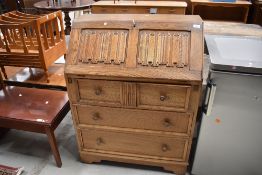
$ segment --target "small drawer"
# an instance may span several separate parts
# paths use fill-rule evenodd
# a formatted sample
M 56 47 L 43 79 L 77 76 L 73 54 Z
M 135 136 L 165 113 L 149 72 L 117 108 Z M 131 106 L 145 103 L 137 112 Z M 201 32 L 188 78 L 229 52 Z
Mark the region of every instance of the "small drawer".
M 115 131 L 114 132 L 105 130 L 89 129 L 79 131 L 82 138 L 82 143 L 84 150 L 89 151 L 93 151 L 97 152 L 102 151 L 106 151 L 114 154 L 127 154 L 135 156 L 151 158 L 170 160 L 184 161 L 186 157 L 186 152 L 188 145 L 188 140 L 180 138 L 170 137 L 165 136 L 165 137 L 155 135 L 137 134 L 125 132 Z
M 191 131 L 192 115 L 188 113 L 184 113 L 155 111 L 141 110 L 131 109 L 117 108 L 103 107 L 83 105 L 77 105 L 73 107 L 76 111 L 78 118 L 79 124 L 90 125 L 109 126 L 113 127 L 126 128 L 149 130 L 171 132 L 175 135 L 189 136 Z
M 101 104 L 101 105 L 105 104 L 113 106 L 120 106 L 121 104 L 120 96 L 121 92 L 121 82 L 115 81 L 97 80 L 81 79 L 77 79 L 78 90 L 79 94 L 79 100 L 85 102 L 89 104 Z
M 154 84 L 138 83 L 137 86 L 137 91 L 138 95 L 137 100 L 137 104 L 138 108 L 152 109 L 159 110 L 183 111 L 185 111 L 188 109 L 189 100 L 190 96 L 191 86 L 171 85 Z

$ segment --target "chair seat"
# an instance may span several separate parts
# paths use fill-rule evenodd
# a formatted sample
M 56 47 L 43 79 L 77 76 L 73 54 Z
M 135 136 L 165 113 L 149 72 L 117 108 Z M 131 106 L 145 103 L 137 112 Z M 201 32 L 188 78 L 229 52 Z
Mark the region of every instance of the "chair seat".
M 42 89 L 28 88 L 20 87 L 8 86 L 1 90 L 0 91 L 0 118 L 7 118 L 17 120 L 22 120 L 28 122 L 39 123 L 49 125 L 53 123 L 57 115 L 63 108 L 68 102 L 68 97 L 66 92 Z

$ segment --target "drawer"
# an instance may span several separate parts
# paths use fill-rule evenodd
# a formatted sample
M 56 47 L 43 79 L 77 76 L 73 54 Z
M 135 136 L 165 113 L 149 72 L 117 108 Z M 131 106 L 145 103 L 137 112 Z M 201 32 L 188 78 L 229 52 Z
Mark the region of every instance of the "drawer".
M 97 6 L 93 6 L 91 10 L 92 13 L 95 14 L 104 14 L 111 13 L 115 13 L 115 8 L 113 7 L 105 7 Z
M 159 8 L 158 13 L 161 14 L 185 14 L 185 12 L 186 8 Z
M 76 110 L 78 118 L 79 124 L 107 126 L 123 128 L 127 128 L 138 129 L 159 131 L 176 132 L 171 134 L 174 134 L 188 136 L 191 130 L 190 130 L 192 122 L 192 115 L 185 113 L 167 112 L 157 111 L 139 110 L 131 109 L 117 108 L 103 107 L 82 105 L 80 106 L 73 106 Z
M 96 80 L 82 79 L 78 79 L 77 81 L 79 96 L 79 100 L 90 104 L 113 105 L 120 106 L 121 104 L 120 93 L 121 95 L 121 82 L 116 81 Z
M 169 85 L 142 83 L 138 83 L 137 86 L 137 91 L 138 95 L 137 100 L 137 104 L 138 108 L 142 108 L 160 110 L 167 110 L 176 111 L 174 110 L 182 111 L 186 111 L 188 108 L 189 100 L 190 96 L 191 86 Z
M 164 137 L 160 136 L 129 133 L 127 131 L 126 133 L 114 131 L 115 132 L 105 130 L 89 129 L 79 131 L 81 132 L 83 148 L 87 151 L 95 151 L 97 152 L 102 151 L 106 151 L 117 154 L 133 154 L 134 156 L 155 158 L 160 159 L 177 160 L 184 161 L 188 144 L 188 140 L 180 138 L 170 137 Z

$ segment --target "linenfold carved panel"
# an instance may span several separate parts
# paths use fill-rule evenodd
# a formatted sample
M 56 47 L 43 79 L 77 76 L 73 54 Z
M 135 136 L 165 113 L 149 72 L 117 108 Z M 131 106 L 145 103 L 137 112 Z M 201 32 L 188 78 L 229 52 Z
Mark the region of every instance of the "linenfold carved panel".
M 112 64 L 110 63 L 116 64 L 120 64 L 125 62 L 127 44 L 128 30 L 108 30 L 90 29 L 86 29 L 82 31 L 81 40 L 81 45 L 82 45 L 79 49 L 79 61 L 85 63 L 92 63 L 94 64 L 99 63 Z
M 188 64 L 189 56 L 190 36 L 190 32 L 176 31 L 161 31 L 145 30 L 141 30 L 139 34 L 139 40 L 138 51 L 139 49 L 138 58 L 138 64 L 145 66 L 155 66 L 164 65 L 168 67 L 172 67 L 174 66 L 183 68 Z

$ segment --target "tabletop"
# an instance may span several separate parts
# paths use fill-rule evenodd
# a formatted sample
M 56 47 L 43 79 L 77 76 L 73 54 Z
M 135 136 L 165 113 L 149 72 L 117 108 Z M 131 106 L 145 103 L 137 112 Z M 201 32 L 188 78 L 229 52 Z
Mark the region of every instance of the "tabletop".
M 68 97 L 66 92 L 62 91 L 57 91 L 44 89 L 28 88 L 13 86 L 6 86 L 4 89 L 0 90 L 0 117 L 3 118 L 8 117 L 6 118 L 11 118 L 15 120 L 21 120 L 31 122 L 44 122 L 47 124 L 51 124 L 58 113 L 62 110 L 64 106 L 68 101 Z
M 56 2 L 53 1 L 55 0 L 44 0 L 39 2 L 38 2 L 34 4 L 34 7 L 39 9 L 46 10 L 59 10 L 68 11 L 81 10 L 89 8 L 95 1 L 93 0 L 74 0 L 76 1 L 68 0 L 56 0 Z

